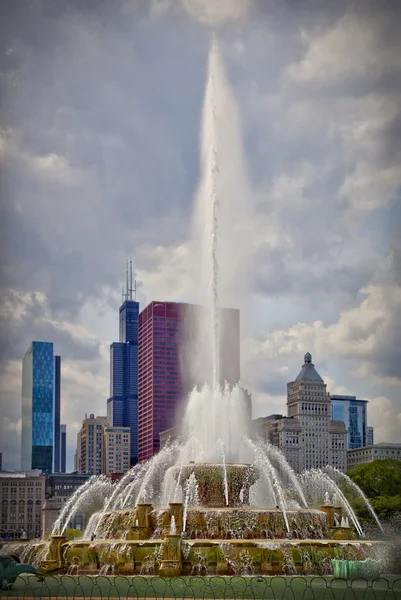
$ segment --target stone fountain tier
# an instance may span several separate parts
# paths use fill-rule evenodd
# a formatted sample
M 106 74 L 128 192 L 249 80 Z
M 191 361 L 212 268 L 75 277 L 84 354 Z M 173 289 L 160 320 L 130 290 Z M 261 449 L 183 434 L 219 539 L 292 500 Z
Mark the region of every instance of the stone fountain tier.
M 286 539 L 288 535 L 283 512 L 277 508 L 265 509 L 243 507 L 223 508 L 191 507 L 187 509 L 185 519 L 185 538 L 192 539 Z M 184 531 L 184 506 L 180 503 L 170 503 L 169 508 L 155 509 L 149 504 L 141 504 L 135 509 L 107 512 L 103 514 L 97 530 L 97 539 L 111 540 L 115 539 L 142 540 L 160 538 L 164 539 L 170 532 L 171 520 L 174 515 L 177 533 Z M 311 509 L 286 510 L 286 516 L 290 527 L 291 535 L 294 539 L 332 539 L 335 528 L 341 530 L 346 540 L 354 537 L 354 531 L 349 528 L 344 529 L 332 527 L 324 511 Z M 340 537 L 336 530 L 336 536 Z
M 240 539 L 244 540 L 259 539 L 285 539 L 289 537 L 296 539 L 329 539 L 331 535 L 331 530 L 327 522 L 326 516 L 322 511 L 310 509 L 287 510 L 286 515 L 291 533 L 288 532 L 283 512 L 279 509 L 261 509 L 244 507 L 232 508 L 208 508 L 194 507 L 187 510 L 185 529 L 186 536 L 190 539 L 222 539 L 229 540 Z
M 155 539 L 140 541 L 115 540 L 111 541 L 77 541 L 66 544 L 63 549 L 64 563 L 61 572 L 77 574 L 93 574 L 100 573 L 127 575 L 157 575 L 165 577 L 184 575 L 225 575 L 264 574 L 268 575 L 283 574 L 332 574 L 331 559 L 363 560 L 375 556 L 375 545 L 380 552 L 381 543 L 347 541 L 341 542 L 326 540 L 185 540 L 176 535 L 168 535 L 166 540 Z
M 195 476 L 198 486 L 199 501 L 202 506 L 212 508 L 245 506 L 249 504 L 249 489 L 256 482 L 259 477 L 259 472 L 255 467 L 249 464 L 238 464 L 230 463 L 226 464 L 214 463 L 191 463 L 177 467 L 172 467 L 171 470 L 176 480 L 180 482 L 183 490 L 183 497 L 185 497 L 185 487 L 188 480 L 192 474 Z
M 78 541 L 62 542 L 61 538 L 41 543 L 22 542 L 17 546 L 8 542 L 2 550 L 8 555 L 11 551 L 21 558 L 30 553 L 29 563 L 35 562 L 42 569 L 49 570 L 48 560 L 39 560 L 51 552 L 50 545 L 58 545 L 59 562 L 55 572 L 59 574 L 80 575 L 88 574 L 129 575 L 158 575 L 167 576 L 190 575 L 290 575 L 309 575 L 313 574 L 328 575 L 333 573 L 332 560 L 360 561 L 382 555 L 385 546 L 385 542 L 318 540 L 207 540 L 203 539 L 185 540 L 177 535 L 168 535 L 166 540 L 158 539 L 131 541 L 119 539 L 111 540 Z

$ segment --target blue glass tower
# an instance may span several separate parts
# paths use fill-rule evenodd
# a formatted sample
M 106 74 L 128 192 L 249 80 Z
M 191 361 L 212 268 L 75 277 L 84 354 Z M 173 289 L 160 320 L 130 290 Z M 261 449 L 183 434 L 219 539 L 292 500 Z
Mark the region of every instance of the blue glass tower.
M 131 438 L 130 459 L 130 465 L 134 466 L 138 461 L 138 331 L 139 303 L 132 299 L 132 261 L 130 267 L 130 279 L 128 279 L 128 264 L 127 268 L 127 291 L 123 296 L 123 301 L 119 311 L 119 342 L 112 343 L 110 347 L 110 397 L 107 402 L 107 415 L 113 426 L 130 427 Z
M 21 465 L 23 470 L 40 469 L 47 474 L 59 469 L 59 458 L 58 447 L 60 436 L 60 357 L 53 356 L 53 343 L 34 341 L 28 349 L 23 359 L 22 380 L 22 424 L 21 447 Z
M 356 399 L 356 396 L 334 395 L 330 395 L 332 420 L 340 421 L 344 422 L 348 431 L 347 438 L 347 449 L 351 449 L 363 447 L 367 445 L 367 405 L 368 401 Z

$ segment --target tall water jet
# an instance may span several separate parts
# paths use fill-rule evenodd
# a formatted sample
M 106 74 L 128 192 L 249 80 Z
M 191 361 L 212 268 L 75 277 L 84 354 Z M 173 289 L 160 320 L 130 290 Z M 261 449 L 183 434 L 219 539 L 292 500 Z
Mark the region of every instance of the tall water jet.
M 251 197 L 237 105 L 225 72 L 218 42 L 214 37 L 210 48 L 200 134 L 200 177 L 196 195 L 193 231 L 191 274 L 195 275 L 193 290 L 196 302 L 204 306 L 205 310 L 197 325 L 190 353 L 190 369 L 192 382 L 200 388 L 207 382 L 213 392 L 217 385 L 224 385 L 225 371 L 234 342 L 233 333 L 226 324 L 222 314 L 221 306 L 235 306 L 241 308 L 249 272 L 247 261 L 247 250 L 250 244 L 239 244 L 238 240 L 245 239 L 245 232 L 249 221 L 248 214 Z M 210 421 L 215 439 L 219 436 L 215 426 L 215 415 L 210 415 Z M 232 460 L 226 443 L 227 460 Z M 192 335 L 184 335 L 185 340 Z M 221 344 L 224 338 L 224 350 Z

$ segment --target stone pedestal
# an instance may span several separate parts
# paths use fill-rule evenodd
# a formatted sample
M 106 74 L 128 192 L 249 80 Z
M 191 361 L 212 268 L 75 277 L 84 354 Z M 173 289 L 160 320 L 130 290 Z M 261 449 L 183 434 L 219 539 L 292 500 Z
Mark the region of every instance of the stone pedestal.
M 60 505 L 57 504 L 56 498 L 50 498 L 45 501 L 42 506 L 42 537 L 44 537 L 46 533 L 50 533 L 52 531 L 54 524 L 58 517 L 60 509 Z
M 136 508 L 135 519 L 137 521 L 137 525 L 132 528 L 132 532 L 134 532 L 134 535 L 139 535 L 142 537 L 126 538 L 129 539 L 146 539 L 150 538 L 153 532 L 152 524 L 150 514 L 153 509 L 153 505 L 146 503 L 138 504 Z
M 170 501 L 169 505 L 170 521 L 171 524 L 171 517 L 174 517 L 177 533 L 181 534 L 181 533 L 183 529 L 183 504 L 181 503 L 171 503 Z
M 325 512 L 325 513 L 327 517 L 327 522 L 330 528 L 331 527 L 335 527 L 334 515 L 336 514 L 338 519 L 339 519 L 339 524 L 340 526 L 342 515 L 342 507 L 335 507 L 332 505 L 323 505 L 319 507 L 321 511 Z
M 163 539 L 171 533 L 171 520 L 173 516 L 176 527 L 176 533 L 181 535 L 183 528 L 183 503 L 169 503 L 169 508 L 166 512 L 163 517 L 161 537 Z
M 45 570 L 53 570 L 62 568 L 64 563 L 63 559 L 63 555 L 62 546 L 67 542 L 67 538 L 63 535 L 51 536 L 47 558 L 41 561 L 40 569 Z
M 158 574 L 163 577 L 175 577 L 182 574 L 181 540 L 181 534 L 166 534 L 163 544 L 163 557 Z
M 148 528 L 144 527 L 134 526 L 126 534 L 125 539 L 128 540 L 142 540 L 149 539 L 149 537 L 148 532 L 149 532 Z
M 336 516 L 338 520 L 338 526 L 340 526 L 341 526 L 342 514 L 343 509 L 342 508 L 341 506 L 337 506 L 339 507 L 334 507 L 334 513 Z M 334 526 L 337 526 L 337 525 L 334 524 Z
M 330 528 L 331 534 L 332 539 L 339 540 L 352 540 L 356 538 L 355 532 L 353 527 L 341 527 L 342 513 L 342 507 L 335 507 L 331 505 L 324 505 L 320 507 L 321 511 L 325 512 L 327 518 L 327 522 Z M 334 514 L 338 521 L 338 525 L 335 524 Z
M 351 527 L 332 527 L 331 529 L 332 535 L 332 539 L 337 540 L 352 540 L 356 539 L 356 537 L 355 530 Z

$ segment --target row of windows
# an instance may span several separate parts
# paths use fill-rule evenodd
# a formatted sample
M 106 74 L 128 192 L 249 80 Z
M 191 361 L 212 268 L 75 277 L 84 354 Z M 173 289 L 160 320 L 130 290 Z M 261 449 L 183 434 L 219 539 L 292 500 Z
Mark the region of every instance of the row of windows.
M 378 454 L 379 452 L 382 456 L 383 454 L 390 455 L 401 455 L 401 450 L 395 450 L 397 451 L 391 450 L 378 450 L 374 450 L 374 454 Z M 353 452 L 352 456 L 364 456 L 369 455 L 371 454 L 371 450 L 364 450 L 366 451 Z
M 42 482 L 34 482 L 36 483 L 30 482 L 19 482 L 18 485 L 18 489 L 20 489 L 24 487 L 24 486 L 31 487 L 40 487 L 43 485 Z M 10 486 L 11 487 L 11 491 L 16 491 L 17 487 L 14 482 L 1 481 L 1 487 L 6 487 Z

